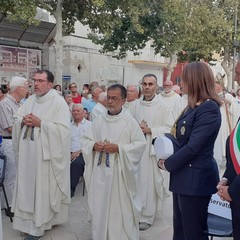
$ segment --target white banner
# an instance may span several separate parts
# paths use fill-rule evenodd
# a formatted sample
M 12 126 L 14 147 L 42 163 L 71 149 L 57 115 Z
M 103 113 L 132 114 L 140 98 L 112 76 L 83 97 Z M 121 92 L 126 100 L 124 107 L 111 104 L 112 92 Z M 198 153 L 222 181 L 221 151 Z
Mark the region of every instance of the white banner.
M 215 215 L 228 219 L 232 220 L 230 205 L 228 201 L 223 201 L 217 194 L 213 194 L 210 201 L 208 209 L 208 212 Z

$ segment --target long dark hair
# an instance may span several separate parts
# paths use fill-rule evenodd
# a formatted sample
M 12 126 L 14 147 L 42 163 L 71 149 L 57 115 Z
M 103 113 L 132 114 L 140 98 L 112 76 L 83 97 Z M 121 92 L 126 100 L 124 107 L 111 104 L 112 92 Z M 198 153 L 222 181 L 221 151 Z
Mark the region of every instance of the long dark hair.
M 217 94 L 215 90 L 215 82 L 213 73 L 211 69 L 206 63 L 197 61 L 188 64 L 184 67 L 181 78 L 182 78 L 183 83 L 187 85 L 188 91 L 188 103 L 190 107 L 194 108 L 197 104 L 199 102 L 206 101 L 204 100 L 211 99 L 215 101 L 220 105 L 223 103 L 221 99 Z

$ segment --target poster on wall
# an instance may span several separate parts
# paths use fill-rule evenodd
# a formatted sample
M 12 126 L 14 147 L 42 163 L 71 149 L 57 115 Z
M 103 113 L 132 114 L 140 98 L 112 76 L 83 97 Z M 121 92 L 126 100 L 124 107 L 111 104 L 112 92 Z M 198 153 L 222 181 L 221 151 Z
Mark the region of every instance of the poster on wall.
M 34 73 L 36 70 L 41 68 L 41 51 L 39 50 L 28 49 L 22 48 L 3 46 L 0 45 L 0 84 L 2 85 L 8 84 L 13 76 L 21 76 L 27 78 L 30 82 L 32 81 L 32 77 Z
M 34 73 L 39 69 L 41 69 L 41 51 L 39 50 L 28 49 L 28 77 L 30 84 L 32 84 L 33 76 L 34 78 Z

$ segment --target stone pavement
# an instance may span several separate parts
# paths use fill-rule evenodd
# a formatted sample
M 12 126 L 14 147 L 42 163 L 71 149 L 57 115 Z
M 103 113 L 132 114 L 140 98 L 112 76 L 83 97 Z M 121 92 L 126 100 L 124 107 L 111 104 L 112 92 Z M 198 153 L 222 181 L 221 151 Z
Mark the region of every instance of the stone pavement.
M 89 220 L 89 215 L 86 192 L 84 198 L 82 195 L 82 182 L 80 182 L 76 190 L 75 196 L 72 198 L 72 202 L 70 206 L 69 215 L 69 222 L 63 225 L 57 226 L 50 230 L 45 233 L 44 237 L 41 238 L 41 240 L 91 240 L 91 224 Z M 170 197 L 169 197 L 162 211 L 158 214 L 152 227 L 145 231 L 140 231 L 140 240 L 172 240 L 172 201 Z M 9 218 L 5 216 L 4 210 L 2 211 L 3 231 L 3 240 L 23 240 L 25 235 L 19 232 L 12 229 L 12 225 Z M 214 238 L 214 240 L 229 240 L 233 238 Z

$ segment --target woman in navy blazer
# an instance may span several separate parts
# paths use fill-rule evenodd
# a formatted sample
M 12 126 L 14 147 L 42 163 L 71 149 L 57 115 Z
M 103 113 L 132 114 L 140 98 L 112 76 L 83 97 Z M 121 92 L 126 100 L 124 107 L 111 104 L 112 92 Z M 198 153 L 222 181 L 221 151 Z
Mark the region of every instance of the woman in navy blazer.
M 181 83 L 183 93 L 188 94 L 188 106 L 178 119 L 172 131 L 178 141 L 178 150 L 166 160 L 159 160 L 157 165 L 161 168 L 170 172 L 170 190 L 173 194 L 173 227 L 174 229 L 173 240 L 208 240 L 207 215 L 208 217 L 208 205 L 212 194 L 216 192 L 216 185 L 219 181 L 219 177 L 217 164 L 213 157 L 213 153 L 214 143 L 218 133 L 221 123 L 221 119 L 220 108 L 221 100 L 215 92 L 214 85 L 214 77 L 210 68 L 206 63 L 200 62 L 193 62 L 186 65 L 183 70 Z

